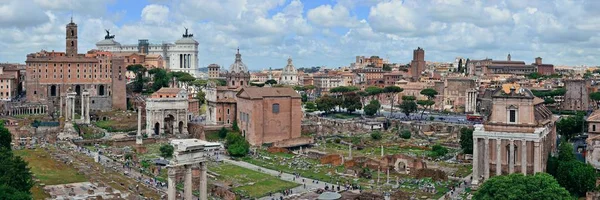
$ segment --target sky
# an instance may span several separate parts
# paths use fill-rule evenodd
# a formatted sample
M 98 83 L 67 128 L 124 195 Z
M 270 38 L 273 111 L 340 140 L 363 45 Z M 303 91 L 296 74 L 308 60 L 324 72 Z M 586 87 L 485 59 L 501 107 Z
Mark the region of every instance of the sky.
M 577 66 L 581 65 L 596 66 L 600 60 L 600 1 L 595 0 L 360 0 L 0 0 L 0 62 L 24 63 L 27 54 L 43 50 L 65 51 L 65 27 L 72 16 L 79 29 L 79 53 L 95 48 L 95 43 L 105 38 L 105 29 L 110 29 L 111 35 L 116 35 L 115 40 L 123 44 L 137 44 L 137 39 L 149 39 L 152 43 L 173 42 L 181 38 L 186 26 L 199 43 L 199 64 L 203 67 L 215 63 L 228 68 L 234 61 L 236 48 L 240 48 L 244 63 L 252 70 L 285 67 L 288 57 L 292 58 L 296 67 L 326 66 L 330 68 L 349 66 L 358 55 L 370 56 L 375 55 L 388 59 L 393 63 L 409 63 L 412 58 L 412 50 L 420 47 L 424 49 L 426 61 L 453 62 L 456 57 L 475 59 L 489 58 L 503 60 L 510 52 L 512 59 L 533 63 L 535 57 L 542 57 L 544 63 Z

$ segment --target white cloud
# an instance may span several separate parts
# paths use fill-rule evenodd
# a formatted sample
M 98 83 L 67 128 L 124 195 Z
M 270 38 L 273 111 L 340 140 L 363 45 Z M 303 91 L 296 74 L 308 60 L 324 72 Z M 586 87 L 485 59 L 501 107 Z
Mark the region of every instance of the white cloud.
M 9 0 L 5 0 L 5 2 L 0 4 L 0 26 L 7 27 L 21 27 L 36 26 L 48 21 L 48 17 L 40 7 L 36 5 L 32 5 L 24 1 L 20 0 Z
M 417 25 L 412 23 L 417 21 L 415 14 L 412 9 L 408 8 L 399 0 L 391 0 L 393 1 L 383 2 L 378 4 L 370 9 L 369 18 L 368 16 L 369 22 L 374 29 L 378 31 L 395 34 L 407 34 L 413 33 L 418 31 Z
M 345 27 L 351 27 L 356 26 L 357 21 L 355 17 L 351 17 L 348 9 L 342 5 L 336 4 L 335 6 L 327 5 L 322 5 L 308 11 L 307 17 L 312 23 L 322 27 L 338 27 L 336 26 Z
M 141 15 L 142 20 L 149 23 L 162 24 L 168 21 L 169 9 L 168 7 L 162 5 L 152 4 L 143 8 Z

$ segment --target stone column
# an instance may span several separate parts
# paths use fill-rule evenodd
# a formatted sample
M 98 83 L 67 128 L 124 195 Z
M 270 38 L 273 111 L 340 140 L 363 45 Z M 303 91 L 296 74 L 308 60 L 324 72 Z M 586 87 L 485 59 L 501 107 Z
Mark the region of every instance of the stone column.
M 521 161 L 521 170 L 524 175 L 527 175 L 527 147 L 526 140 L 521 140 L 521 148 L 522 152 Z
M 146 132 L 148 136 L 148 138 L 152 138 L 153 136 L 153 131 L 154 133 L 153 127 L 154 129 L 154 125 L 155 124 L 151 123 L 150 119 L 152 119 L 152 112 L 147 109 L 146 110 Z
M 489 156 L 490 152 L 489 147 L 489 139 L 487 138 L 485 138 L 484 143 L 484 179 L 488 179 L 489 178 L 490 162 Z
M 141 133 L 141 106 L 138 106 L 138 118 L 137 122 L 138 124 L 137 129 L 136 140 L 136 144 L 140 145 L 143 144 L 143 140 L 142 142 L 143 137 Z
M 81 98 L 80 102 L 81 106 L 81 110 L 80 112 L 81 114 L 80 119 L 82 123 L 85 123 L 85 108 L 84 110 L 85 106 L 85 99 L 84 92 L 81 93 Z
M 62 108 L 63 110 L 63 98 L 64 97 L 60 96 L 59 112 L 59 117 L 63 117 L 63 113 Z
M 384 155 L 384 149 L 382 144 L 381 146 L 381 157 L 385 156 Z
M 200 163 L 200 184 L 199 194 L 200 192 L 199 199 L 202 200 L 208 200 L 207 189 L 207 164 L 205 163 Z
M 185 173 L 184 192 L 184 199 L 192 199 L 192 184 L 193 186 L 192 179 L 192 166 L 190 165 L 185 165 Z
M 71 113 L 72 113 L 71 115 L 74 122 L 76 120 L 74 120 L 76 112 L 75 111 L 75 107 L 76 103 L 75 96 L 73 96 L 71 100 L 72 102 L 72 108 Z
M 509 154 L 509 172 L 510 174 L 514 173 L 515 158 L 514 140 L 511 139 L 510 141 Z
M 65 118 L 65 122 L 69 122 L 70 120 L 70 99 L 67 95 L 65 105 L 65 110 L 64 114 Z M 62 110 L 61 108 L 61 112 L 62 114 Z
M 496 139 L 496 175 L 498 176 L 502 174 L 502 169 L 501 150 L 501 139 L 497 138 L 499 139 Z
M 176 200 L 176 170 L 172 167 L 167 167 L 168 173 L 168 189 L 167 193 L 168 197 L 168 200 Z
M 534 163 L 534 174 L 538 172 L 542 172 L 541 165 L 541 156 L 540 143 L 538 142 L 534 142 L 534 155 L 533 159 Z
M 86 97 L 86 109 L 85 122 L 86 124 L 90 124 L 90 99 L 90 95 L 87 91 L 86 94 L 87 92 Z
M 352 145 L 350 142 L 349 147 L 349 159 L 352 159 Z
M 479 169 L 480 165 L 479 153 L 478 139 L 480 138 L 473 137 L 473 163 L 472 172 L 473 170 L 472 179 L 472 184 L 475 185 L 479 184 L 479 180 L 480 174 Z

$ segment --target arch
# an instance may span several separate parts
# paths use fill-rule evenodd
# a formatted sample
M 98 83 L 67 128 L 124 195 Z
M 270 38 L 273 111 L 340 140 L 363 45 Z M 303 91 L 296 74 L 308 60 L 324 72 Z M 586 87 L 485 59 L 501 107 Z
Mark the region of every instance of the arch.
M 56 85 L 52 85 L 50 88 L 50 96 L 56 96 L 56 91 L 57 93 L 56 89 Z
M 155 135 L 159 135 L 160 127 L 160 126 L 159 122 L 156 122 L 154 126 L 154 133 Z
M 98 94 L 100 96 L 104 96 L 105 92 L 105 88 L 104 85 L 99 85 Z
M 167 134 L 173 134 L 175 133 L 173 129 L 174 129 L 174 125 L 175 117 L 173 115 L 169 114 L 164 119 L 164 133 Z
M 78 96 L 81 94 L 81 86 L 80 85 L 76 85 L 75 87 L 75 91 Z
M 244 81 L 240 81 L 240 86 L 243 86 L 244 85 Z
M 71 34 L 71 36 L 75 36 L 74 31 L 75 30 L 70 30 Z
M 182 134 L 183 134 L 183 125 L 184 125 L 183 121 L 180 121 L 178 125 L 179 133 Z
M 74 45 L 74 41 L 71 41 L 71 45 L 73 48 Z
M 408 173 L 409 171 L 408 163 L 406 159 L 400 159 L 400 158 L 396 160 L 394 165 L 395 169 L 398 173 Z

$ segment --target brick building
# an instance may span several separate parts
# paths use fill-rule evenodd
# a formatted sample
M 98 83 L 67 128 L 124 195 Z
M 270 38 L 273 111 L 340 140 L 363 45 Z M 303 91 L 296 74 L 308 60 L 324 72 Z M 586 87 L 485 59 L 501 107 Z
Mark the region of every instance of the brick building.
M 554 65 L 550 64 L 544 64 L 542 63 L 542 59 L 541 57 L 537 57 L 536 59 L 535 57 L 535 62 L 533 65 L 537 67 L 537 72 L 543 75 L 550 75 L 555 73 L 554 69 Z
M 424 57 L 425 53 L 423 49 L 419 47 L 413 51 L 413 59 L 411 62 L 410 67 L 411 77 L 412 81 L 416 81 L 420 80 L 420 75 L 424 72 L 426 67 L 426 63 Z
M 72 22 L 66 25 L 66 52 L 53 52 L 43 51 L 27 55 L 26 66 L 26 97 L 29 102 L 40 102 L 48 104 L 50 108 L 56 110 L 64 106 L 66 93 L 70 90 L 77 93 L 76 105 L 75 108 L 79 109 L 81 94 L 85 89 L 89 92 L 91 101 L 90 108 L 92 110 L 126 109 L 126 93 L 125 89 L 126 81 L 126 66 L 123 58 L 114 56 L 109 52 L 92 50 L 84 54 L 78 54 L 77 43 L 78 45 L 77 25 Z
M 0 64 L 0 101 L 9 101 L 16 97 L 21 93 L 22 89 L 22 82 L 20 68 L 24 67 L 23 65 L 15 64 Z
M 591 85 L 591 81 L 583 79 L 565 79 L 564 82 L 566 90 L 564 97 L 564 101 L 565 102 L 561 103 L 562 110 L 574 110 L 583 111 L 591 109 L 590 104 L 589 92 Z
M 301 96 L 291 88 L 265 87 L 251 87 L 243 88 L 237 95 L 238 110 L 237 117 L 238 125 L 242 134 L 252 146 L 261 145 L 265 143 L 271 143 L 298 138 L 301 136 L 301 122 L 303 115 L 301 108 Z

